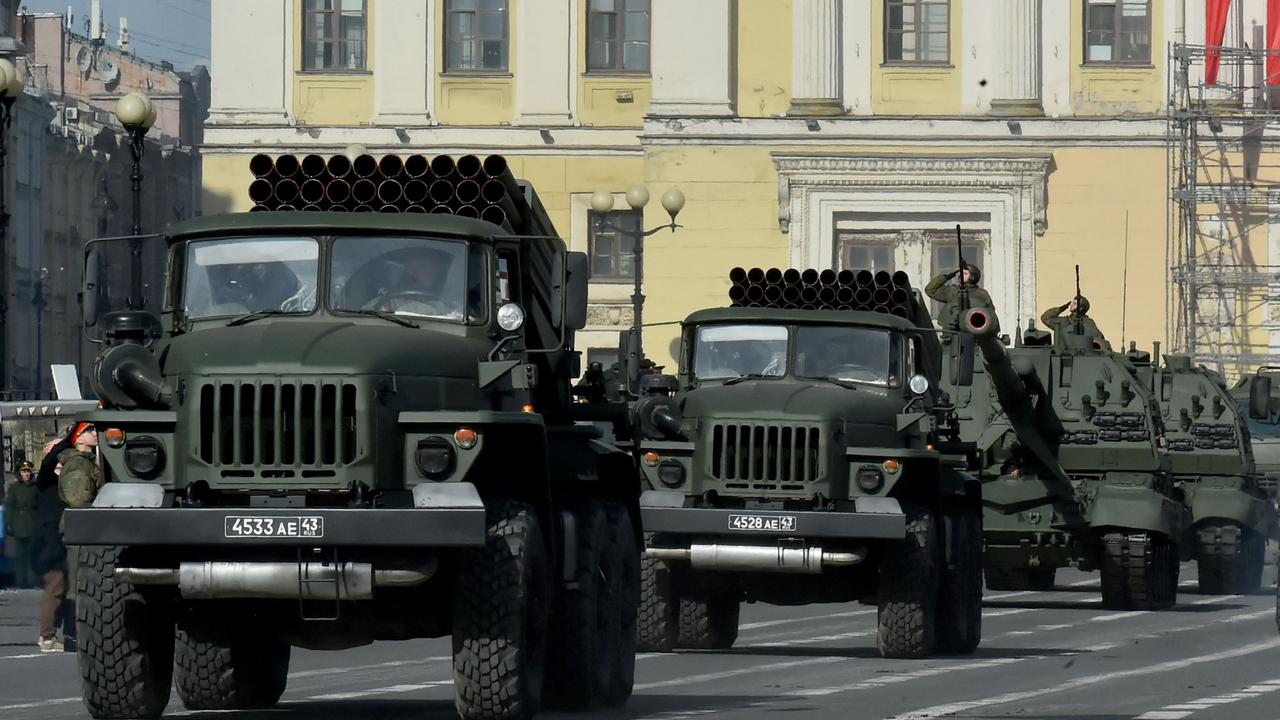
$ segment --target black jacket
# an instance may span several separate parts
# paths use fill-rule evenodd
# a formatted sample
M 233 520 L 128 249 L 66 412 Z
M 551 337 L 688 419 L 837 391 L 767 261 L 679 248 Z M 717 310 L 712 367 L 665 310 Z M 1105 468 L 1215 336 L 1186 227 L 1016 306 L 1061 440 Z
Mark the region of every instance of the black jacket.
M 36 483 L 40 491 L 37 509 L 37 529 L 33 538 L 32 557 L 33 569 L 40 575 L 58 569 L 66 569 L 67 552 L 59 530 L 62 514 L 67 505 L 59 498 L 58 477 L 54 470 L 58 462 L 58 455 L 64 450 L 72 446 L 69 435 L 52 448 L 42 461 L 37 477 Z

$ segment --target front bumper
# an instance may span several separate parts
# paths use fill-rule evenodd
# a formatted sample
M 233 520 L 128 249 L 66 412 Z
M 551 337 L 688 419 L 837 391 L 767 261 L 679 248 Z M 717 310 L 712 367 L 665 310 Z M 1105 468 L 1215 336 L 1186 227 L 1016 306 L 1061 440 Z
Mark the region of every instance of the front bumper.
M 280 546 L 303 547 L 352 546 L 415 547 L 471 547 L 484 545 L 486 533 L 485 508 L 481 506 L 454 508 L 361 509 L 309 508 L 98 508 L 70 509 L 65 512 L 65 542 L 70 545 L 154 546 Z M 289 521 L 305 518 L 312 534 L 307 536 L 230 536 L 230 519 L 246 519 L 251 528 L 265 527 L 261 521 L 273 520 L 269 526 L 278 527 L 283 520 L 287 530 L 292 530 Z
M 906 519 L 897 503 L 881 503 L 867 509 L 860 507 L 854 512 L 796 511 L 702 508 L 689 508 L 678 506 L 683 504 L 683 495 L 650 490 L 642 494 L 640 501 L 644 532 L 656 533 L 730 537 L 747 539 L 769 537 L 871 539 L 902 539 L 906 537 Z M 745 515 L 778 520 L 782 530 L 735 529 L 733 517 Z

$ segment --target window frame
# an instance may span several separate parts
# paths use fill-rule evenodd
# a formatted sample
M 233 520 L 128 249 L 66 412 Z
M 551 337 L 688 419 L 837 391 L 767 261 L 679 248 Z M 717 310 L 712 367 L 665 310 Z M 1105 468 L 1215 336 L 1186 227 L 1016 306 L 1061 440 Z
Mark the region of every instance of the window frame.
M 882 66 L 893 67 L 914 67 L 945 68 L 952 67 L 951 43 L 953 38 L 952 19 L 952 0 L 884 0 L 882 7 L 883 16 L 882 29 Z M 889 39 L 891 34 L 895 32 L 906 35 L 906 30 L 890 31 L 890 5 L 903 6 L 911 6 L 916 9 L 917 27 L 919 23 L 918 18 L 923 16 L 921 10 L 928 5 L 943 5 L 946 9 L 946 58 L 941 60 L 905 59 L 890 59 L 889 54 Z M 926 33 L 920 28 L 913 32 L 918 36 L 922 36 Z
M 839 269 L 870 269 L 847 261 L 849 251 L 858 246 L 888 248 L 890 266 L 887 270 L 891 273 L 898 269 L 896 253 L 898 244 L 901 240 L 900 234 L 896 239 L 886 237 L 896 231 L 890 230 L 866 229 L 842 230 L 837 229 L 835 233 L 835 266 Z
M 609 0 L 613 3 L 615 20 L 614 25 L 616 42 L 619 44 L 618 65 L 610 68 L 595 68 L 591 66 L 591 52 L 594 39 L 592 32 L 592 17 L 600 13 L 592 9 L 592 1 L 586 1 L 586 41 L 585 74 L 591 76 L 609 76 L 650 77 L 652 73 L 652 3 L 649 10 L 643 13 L 649 25 L 649 40 L 644 43 L 650 48 L 645 70 L 626 69 L 623 65 L 625 61 L 625 53 L 622 48 L 627 42 L 624 38 L 625 28 L 626 4 L 628 0 Z
M 605 213 L 599 213 L 594 210 L 588 209 L 587 219 L 588 261 L 588 283 L 628 284 L 634 282 L 635 238 L 626 238 L 619 225 L 610 221 L 614 228 L 612 235 L 620 242 L 615 256 L 615 267 L 619 264 L 622 256 L 621 241 L 628 239 L 632 242 L 632 273 L 626 274 L 597 275 L 595 271 L 596 249 L 597 238 L 595 219 L 603 214 L 608 222 L 608 216 L 629 216 L 635 219 L 636 231 L 643 231 L 643 210 L 629 209 L 615 209 Z
M 310 34 L 311 25 L 308 21 L 314 15 L 331 15 L 335 18 L 333 31 L 338 32 L 341 26 L 340 20 L 342 13 L 340 0 L 336 9 L 326 10 L 308 10 L 308 4 L 313 0 L 304 0 L 301 4 L 302 41 L 299 72 L 305 74 L 342 75 L 364 75 L 373 74 L 370 65 L 370 53 L 369 0 L 361 0 L 362 6 L 361 12 L 364 22 L 362 64 L 361 68 L 331 67 L 308 67 L 308 51 L 314 40 Z M 339 34 L 322 39 L 327 44 L 340 47 L 344 41 Z
M 1111 47 L 1113 60 L 1089 60 L 1089 50 L 1090 16 L 1093 8 L 1102 3 L 1093 2 L 1089 0 L 1082 0 L 1083 4 L 1081 35 L 1082 39 L 1082 54 L 1081 65 L 1089 67 L 1111 67 L 1144 68 L 1154 67 L 1155 26 L 1153 16 L 1152 0 L 1145 0 L 1148 42 L 1146 46 L 1147 58 L 1140 60 L 1114 60 L 1117 48 L 1116 41 L 1120 35 L 1121 7 L 1127 0 L 1110 0 L 1110 4 L 1114 9 Z
M 451 67 L 449 63 L 449 51 L 453 42 L 451 16 L 456 13 L 470 13 L 477 17 L 484 11 L 476 10 L 457 10 L 453 8 L 455 0 L 445 0 L 443 7 L 443 21 L 441 51 L 442 55 L 441 60 L 442 75 L 457 76 L 511 77 L 511 59 L 512 43 L 511 20 L 511 0 L 502 0 L 503 34 L 501 40 L 503 47 L 503 63 L 501 68 L 468 67 Z M 474 33 L 467 41 L 473 45 L 472 49 L 477 50 L 476 44 L 490 39 Z M 473 55 L 478 58 L 480 53 Z

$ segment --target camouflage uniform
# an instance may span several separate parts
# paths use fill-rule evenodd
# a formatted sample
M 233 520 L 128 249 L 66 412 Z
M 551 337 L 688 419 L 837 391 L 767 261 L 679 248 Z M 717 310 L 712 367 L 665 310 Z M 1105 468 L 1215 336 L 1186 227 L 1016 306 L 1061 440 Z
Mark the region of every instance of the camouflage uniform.
M 58 478 L 58 497 L 70 508 L 82 508 L 91 506 L 102 484 L 102 475 L 93 452 L 80 451 L 74 448 L 65 449 L 57 458 L 62 464 L 62 470 Z M 75 552 L 69 552 L 68 557 L 67 587 L 75 589 L 76 568 L 77 564 Z M 59 520 L 59 532 L 62 534 L 65 520 Z
M 979 307 L 993 312 L 993 304 L 988 293 L 977 285 L 981 275 L 978 266 L 968 265 L 972 277 L 966 287 L 967 303 L 962 303 L 960 286 L 948 284 L 948 281 L 960 272 L 959 270 L 935 276 L 926 286 L 924 291 L 927 296 L 936 301 L 944 303 L 939 319 L 939 326 L 945 330 L 959 330 L 959 325 L 963 312 Z
M 1106 340 L 1094 321 L 1086 315 L 1082 315 L 1077 326 L 1077 317 L 1073 315 L 1061 316 L 1070 307 L 1070 303 L 1046 309 L 1040 318 L 1043 326 L 1054 331 L 1054 346 L 1061 350 L 1095 350 L 1093 342 L 1097 341 L 1106 347 Z M 1085 313 L 1088 307 L 1087 300 L 1084 300 Z

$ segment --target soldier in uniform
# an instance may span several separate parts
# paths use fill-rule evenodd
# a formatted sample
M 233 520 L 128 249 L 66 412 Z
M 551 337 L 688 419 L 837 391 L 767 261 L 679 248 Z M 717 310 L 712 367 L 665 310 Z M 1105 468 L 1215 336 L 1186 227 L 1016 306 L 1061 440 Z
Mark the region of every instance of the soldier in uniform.
M 1093 320 L 1087 316 L 1090 306 L 1089 301 L 1083 296 L 1078 296 L 1067 303 L 1047 309 L 1041 316 L 1041 321 L 1045 327 L 1054 331 L 1056 347 L 1060 349 L 1078 349 L 1088 350 L 1108 347 L 1105 338 Z M 1069 312 L 1067 316 L 1062 316 L 1062 312 Z
M 58 495 L 67 508 L 82 508 L 91 506 L 103 482 L 102 474 L 97 462 L 96 452 L 98 444 L 97 430 L 92 424 L 82 422 L 77 425 L 70 438 L 72 446 L 61 451 L 58 458 L 62 468 L 58 478 Z M 77 557 L 72 547 L 67 554 L 66 588 L 68 598 L 74 598 L 76 589 Z M 59 535 L 63 532 L 64 520 L 59 521 Z
M 925 287 L 925 294 L 934 300 L 945 304 L 939 316 L 939 324 L 943 330 L 959 330 L 960 320 L 964 312 L 974 308 L 983 308 L 991 312 L 993 304 L 988 293 L 979 286 L 981 272 L 979 266 L 961 262 L 961 267 L 956 271 L 935 276 Z M 963 296 L 961 286 L 949 285 L 947 281 L 961 273 L 961 281 L 964 291 Z
M 4 520 L 6 537 L 12 538 L 14 571 L 14 580 L 17 587 L 24 588 L 36 587 L 32 554 L 33 540 L 36 533 L 39 491 L 34 481 L 34 467 L 30 461 L 23 461 L 20 467 L 18 479 L 10 487 L 5 495 L 4 506 Z

